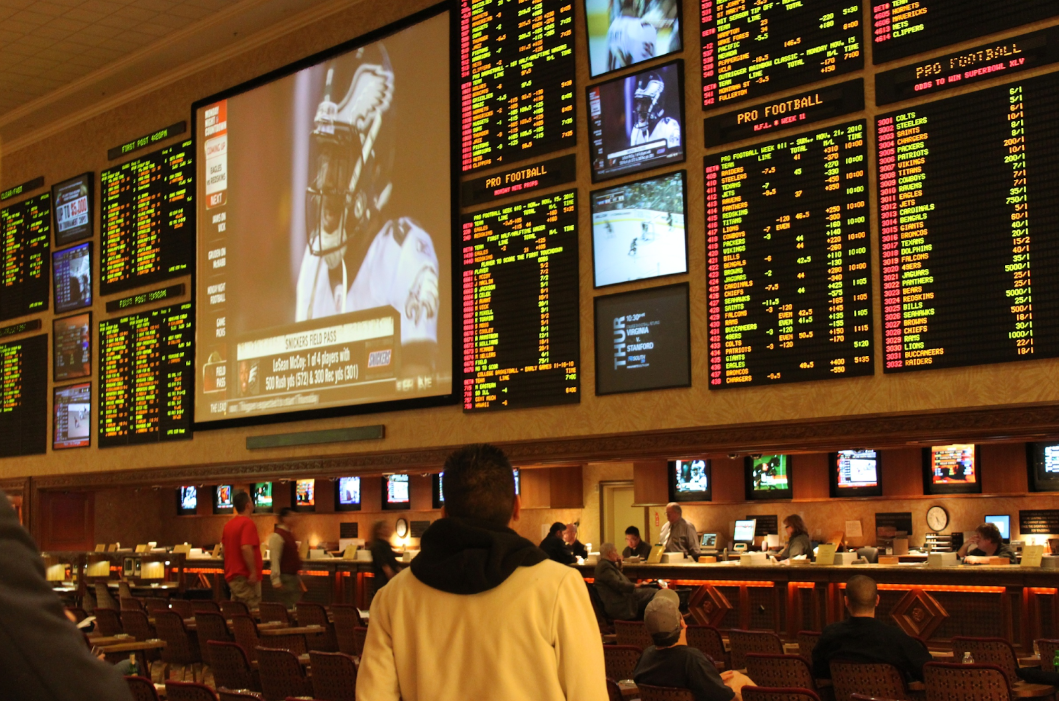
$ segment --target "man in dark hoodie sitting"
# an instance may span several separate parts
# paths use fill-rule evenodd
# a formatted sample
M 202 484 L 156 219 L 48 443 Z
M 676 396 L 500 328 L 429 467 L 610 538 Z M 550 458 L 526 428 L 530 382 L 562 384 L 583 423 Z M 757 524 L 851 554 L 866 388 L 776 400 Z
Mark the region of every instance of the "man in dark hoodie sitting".
M 566 525 L 561 522 L 556 522 L 551 525 L 548 535 L 543 539 L 538 547 L 546 554 L 548 558 L 561 564 L 569 565 L 576 563 L 576 558 L 566 547 L 564 536 Z
M 371 607 L 371 622 L 358 673 L 357 698 L 366 701 L 438 701 L 464 698 L 515 701 L 607 701 L 601 637 L 585 583 L 577 570 L 550 561 L 545 553 L 509 528 L 520 517 L 520 500 L 515 494 L 513 468 L 502 451 L 489 445 L 473 445 L 454 452 L 445 463 L 445 503 L 441 517 L 422 536 L 420 554 L 376 595 Z

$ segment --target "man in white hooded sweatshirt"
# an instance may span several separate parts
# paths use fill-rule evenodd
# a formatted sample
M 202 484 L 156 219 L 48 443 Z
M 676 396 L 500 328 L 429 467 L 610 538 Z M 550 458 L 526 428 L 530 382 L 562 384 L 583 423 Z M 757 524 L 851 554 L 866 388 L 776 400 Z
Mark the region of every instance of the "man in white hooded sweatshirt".
M 513 468 L 502 451 L 489 445 L 473 445 L 454 452 L 445 463 L 445 505 L 441 517 L 423 535 L 420 555 L 376 595 L 371 607 L 371 622 L 358 673 L 357 696 L 360 701 L 450 701 L 454 699 L 502 699 L 506 701 L 607 701 L 602 642 L 585 583 L 577 570 L 549 560 L 541 550 L 509 528 L 520 515 L 520 500 L 515 494 Z

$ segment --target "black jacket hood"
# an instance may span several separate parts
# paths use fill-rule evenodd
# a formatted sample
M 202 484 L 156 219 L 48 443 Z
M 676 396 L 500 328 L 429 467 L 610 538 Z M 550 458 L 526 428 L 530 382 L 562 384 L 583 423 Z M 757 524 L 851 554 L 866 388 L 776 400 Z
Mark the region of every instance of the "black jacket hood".
M 445 592 L 463 595 L 477 594 L 499 586 L 519 567 L 533 566 L 547 559 L 547 555 L 535 545 L 510 529 L 474 519 L 447 517 L 434 522 L 423 534 L 420 553 L 412 560 L 411 569 L 416 578 L 431 587 Z

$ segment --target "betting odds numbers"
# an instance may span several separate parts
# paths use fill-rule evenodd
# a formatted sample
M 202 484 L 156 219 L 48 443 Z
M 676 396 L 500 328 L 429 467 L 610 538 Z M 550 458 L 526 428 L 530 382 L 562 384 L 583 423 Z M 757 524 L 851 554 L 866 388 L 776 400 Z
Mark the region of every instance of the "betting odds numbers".
M 45 193 L 0 210 L 0 319 L 10 319 L 48 309 L 50 292 L 51 193 Z
M 48 434 L 47 371 L 49 354 L 47 333 L 15 341 L 0 344 L 0 457 L 15 457 L 23 455 L 46 453 Z
M 873 374 L 872 317 L 866 127 L 863 120 L 710 156 L 706 158 L 707 256 L 710 389 Z

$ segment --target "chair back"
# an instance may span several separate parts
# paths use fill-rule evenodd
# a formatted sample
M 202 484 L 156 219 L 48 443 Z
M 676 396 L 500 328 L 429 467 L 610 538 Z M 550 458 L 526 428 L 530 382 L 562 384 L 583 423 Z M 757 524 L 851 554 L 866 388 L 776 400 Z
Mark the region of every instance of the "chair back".
M 746 658 L 747 676 L 757 685 L 768 688 L 796 688 L 815 689 L 815 684 L 809 664 L 801 656 L 791 655 L 781 655 L 757 653 L 747 653 Z
M 256 650 L 259 663 L 259 672 L 263 694 L 266 701 L 283 701 L 290 696 L 312 696 L 313 692 L 311 685 L 305 676 L 297 657 L 290 651 L 259 647 Z
M 106 583 L 102 582 L 96 582 L 94 587 L 96 600 L 95 607 L 98 608 L 117 609 L 118 605 L 110 594 Z
M 195 611 L 191 601 L 183 599 L 172 599 L 169 603 L 169 609 L 179 614 L 185 620 L 193 618 Z
M 954 655 L 954 661 L 960 662 L 965 652 L 970 652 L 976 664 L 995 665 L 1004 671 L 1010 685 L 1018 681 L 1018 662 L 1013 648 L 1009 642 L 1000 638 L 954 637 L 951 642 Z
M 924 678 L 926 690 L 926 701 L 1011 701 L 1011 694 L 1007 679 L 1002 669 L 993 665 L 930 662 L 924 665 Z
M 856 551 L 857 557 L 865 559 L 868 564 L 878 564 L 878 557 L 879 549 L 871 546 L 865 546 L 860 548 Z
M 129 585 L 126 581 L 118 581 L 118 588 L 119 598 L 124 598 L 133 599 L 134 596 Z
M 260 682 L 253 669 L 247 652 L 239 643 L 211 640 L 206 643 L 208 650 L 208 660 L 213 672 L 216 688 L 260 690 Z
M 315 698 L 330 701 L 356 701 L 357 665 L 352 657 L 339 652 L 334 653 L 318 651 L 309 651 L 312 676 L 312 685 Z
M 729 639 L 732 669 L 741 670 L 746 668 L 746 655 L 751 652 L 782 655 L 784 651 L 781 639 L 774 633 L 766 631 L 751 631 L 734 629 L 729 631 Z
M 134 701 L 160 701 L 157 692 L 151 680 L 140 676 L 126 676 L 125 679 L 127 683 Z
M 185 665 L 201 662 L 201 656 L 199 650 L 191 644 L 190 638 L 183 620 L 178 614 L 171 611 L 162 611 L 155 614 L 155 629 L 159 638 L 165 641 L 166 645 L 161 652 L 162 660 L 167 663 Z
M 637 687 L 641 701 L 695 701 L 695 697 L 689 689 L 668 687 L 662 687 L 643 684 L 638 684 Z
M 606 683 L 608 695 L 608 701 L 624 701 L 621 689 L 614 679 L 607 678 Z
M 149 597 L 144 600 L 144 608 L 149 614 L 153 614 L 155 611 L 162 610 L 170 610 L 169 602 L 167 599 L 159 597 Z
M 259 614 L 261 622 L 279 622 L 288 627 L 291 623 L 286 606 L 278 602 L 261 602 L 259 605 Z
M 822 634 L 821 632 L 804 630 L 798 632 L 796 636 L 796 640 L 799 647 L 799 654 L 811 667 L 813 663 L 812 658 L 812 653 Z
M 616 636 L 616 641 L 618 645 L 631 645 L 636 646 L 642 649 L 646 649 L 653 645 L 653 641 L 647 632 L 643 621 L 629 621 L 615 620 L 613 623 Z
M 241 645 L 247 653 L 251 661 L 257 661 L 256 649 L 260 644 L 257 626 L 254 620 L 249 615 L 238 615 L 231 618 L 231 627 L 235 642 Z
M 686 630 L 686 637 L 688 645 L 698 649 L 715 662 L 723 664 L 727 668 L 730 662 L 729 657 L 725 650 L 723 640 L 719 630 L 711 626 L 701 625 L 689 625 Z
M 337 652 L 338 648 L 334 629 L 329 619 L 326 609 L 321 604 L 306 602 L 299 602 L 296 606 L 296 613 L 299 626 L 307 626 L 311 625 L 320 626 L 322 632 L 317 635 L 306 636 L 310 650 L 317 650 L 329 652 Z
M 752 686 L 743 686 L 741 692 L 743 701 L 820 701 L 820 697 L 813 690 L 798 688 L 775 688 Z
M 203 611 L 194 614 L 199 647 L 203 660 L 212 667 L 214 663 L 210 657 L 210 649 L 207 644 L 212 641 L 230 642 L 234 639 L 228 629 L 227 623 L 221 614 Z
M 124 632 L 119 613 L 116 609 L 104 608 L 97 608 L 95 611 L 95 629 L 101 636 L 108 637 L 120 635 Z
M 633 679 L 633 673 L 643 651 L 638 646 L 628 645 L 603 645 L 606 677 L 618 681 Z
M 835 701 L 849 701 L 855 692 L 875 697 L 907 701 L 910 697 L 901 673 L 892 665 L 881 663 L 863 663 L 847 661 L 833 660 L 829 664 L 833 685 Z
M 331 610 L 334 621 L 335 636 L 339 651 L 351 655 L 359 655 L 354 642 L 354 629 L 363 624 L 356 607 L 351 604 L 331 604 Z
M 219 613 L 222 612 L 217 602 L 212 600 L 194 600 L 190 602 L 192 607 L 193 611 L 207 611 Z
M 218 689 L 218 695 L 219 701 L 263 701 L 264 697 L 261 693 L 247 690 L 236 690 Z
M 146 611 L 142 601 L 133 597 L 120 597 L 120 610 L 123 611 L 131 610 L 136 611 Z
M 362 656 L 368 632 L 368 627 L 357 627 L 354 630 L 354 647 L 356 656 Z
M 144 641 L 158 637 L 157 636 L 154 629 L 150 624 L 146 612 L 135 610 L 126 610 L 121 613 L 121 619 L 123 628 L 126 634 L 133 636 L 138 641 Z
M 1059 639 L 1039 639 L 1035 641 L 1040 654 L 1041 666 L 1041 670 L 1053 672 L 1057 671 L 1054 665 L 1054 661 L 1057 650 L 1059 650 Z
M 226 619 L 230 619 L 235 615 L 250 615 L 250 611 L 246 604 L 240 601 L 225 600 L 220 602 L 220 610 Z
M 595 584 L 586 582 L 586 585 L 598 625 L 602 635 L 610 634 L 613 630 L 613 620 L 608 616 Z
M 192 682 L 184 682 L 168 680 L 165 683 L 166 695 L 167 701 L 217 701 L 217 696 L 211 688 L 203 684 Z
M 64 607 L 65 611 L 66 611 L 73 615 L 76 622 L 79 623 L 89 616 L 88 614 L 82 607 L 68 606 Z

